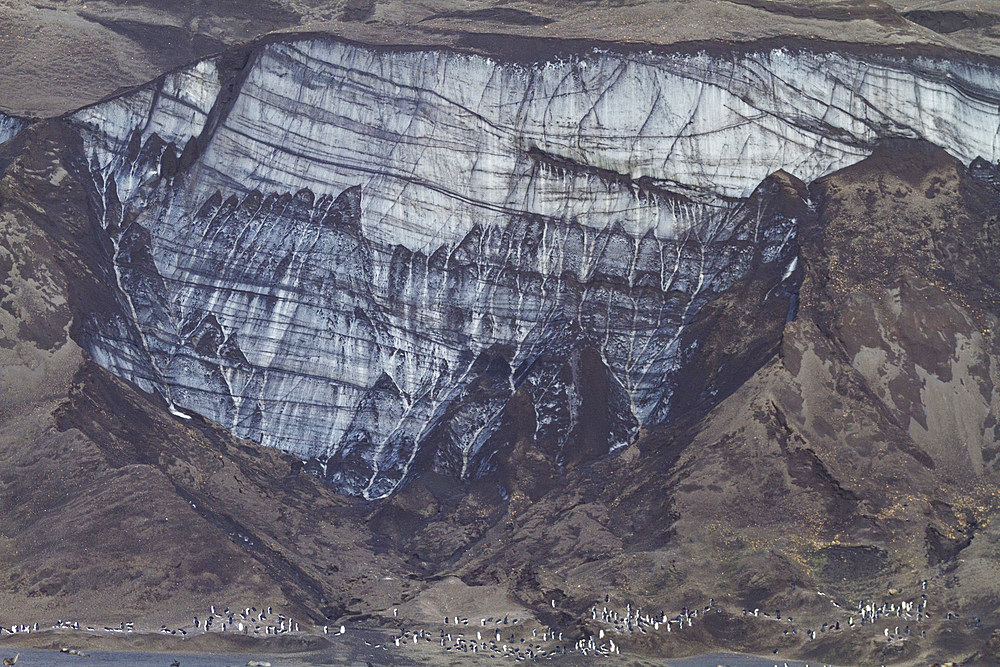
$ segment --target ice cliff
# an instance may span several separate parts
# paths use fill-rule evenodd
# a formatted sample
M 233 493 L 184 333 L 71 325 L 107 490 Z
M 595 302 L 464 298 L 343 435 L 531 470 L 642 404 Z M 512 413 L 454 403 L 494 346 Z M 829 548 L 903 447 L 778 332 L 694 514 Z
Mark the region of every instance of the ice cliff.
M 631 442 L 639 428 L 673 419 L 685 393 L 710 401 L 731 371 L 722 363 L 696 379 L 688 370 L 707 354 L 691 334 L 705 309 L 738 285 L 766 277 L 766 289 L 746 292 L 757 302 L 780 300 L 782 319 L 795 303 L 797 230 L 809 207 L 801 190 L 797 209 L 770 175 L 781 170 L 806 182 L 860 160 L 885 136 L 923 137 L 964 159 L 998 160 L 1000 77 L 989 66 L 964 61 L 778 50 L 710 54 L 592 51 L 525 65 L 447 50 L 385 50 L 315 39 L 260 45 L 244 66 L 223 58 L 198 63 L 128 95 L 79 111 L 70 119 L 82 137 L 81 171 L 93 184 L 94 220 L 104 244 L 119 314 L 85 322 L 86 345 L 97 362 L 165 399 L 176 414 L 201 413 L 243 436 L 292 452 L 345 491 L 372 498 L 390 494 L 415 470 L 431 469 L 468 478 L 490 471 L 496 451 L 510 444 L 512 398 L 530 405 L 535 436 L 559 463 L 579 460 L 578 442 L 597 442 L 586 455 L 599 456 Z
M 0 113 L 0 144 L 2 144 L 14 137 L 19 132 L 23 125 L 23 121 L 13 117 Z

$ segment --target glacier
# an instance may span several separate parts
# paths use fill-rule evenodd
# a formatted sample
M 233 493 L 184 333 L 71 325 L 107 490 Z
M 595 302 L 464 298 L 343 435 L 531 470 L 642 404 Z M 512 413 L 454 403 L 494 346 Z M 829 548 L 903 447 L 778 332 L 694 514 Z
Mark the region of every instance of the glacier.
M 810 202 L 790 207 L 772 175 L 782 171 L 805 183 L 859 161 L 886 137 L 923 138 L 966 160 L 998 160 L 1000 78 L 988 63 L 927 57 L 778 49 L 721 53 L 592 49 L 528 64 L 446 49 L 368 47 L 323 37 L 260 44 L 240 64 L 225 56 L 200 61 L 128 94 L 78 111 L 68 120 L 83 139 L 78 171 L 91 185 L 95 226 L 103 242 L 118 313 L 83 322 L 85 348 L 99 364 L 164 399 L 175 414 L 199 413 L 242 436 L 294 453 L 344 492 L 375 498 L 392 494 L 414 471 L 432 469 L 468 480 L 490 472 L 500 448 L 511 445 L 511 402 L 520 396 L 532 406 L 533 436 L 559 464 L 579 460 L 581 433 L 600 427 L 588 456 L 603 455 L 631 443 L 641 428 L 667 422 L 691 405 L 684 393 L 711 400 L 729 371 L 722 365 L 699 385 L 688 370 L 709 355 L 690 335 L 708 306 L 757 275 L 772 282 L 754 298 L 793 304 L 797 287 L 797 235 Z M 601 420 L 593 423 L 594 387 L 601 387 Z
M 8 141 L 18 134 L 20 130 L 24 127 L 25 123 L 20 119 L 0 113 L 0 145 Z

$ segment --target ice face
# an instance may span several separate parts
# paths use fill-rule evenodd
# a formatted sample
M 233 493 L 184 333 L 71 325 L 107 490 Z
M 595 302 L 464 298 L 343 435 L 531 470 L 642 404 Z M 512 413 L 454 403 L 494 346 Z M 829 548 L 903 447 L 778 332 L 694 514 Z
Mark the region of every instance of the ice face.
M 1000 79 L 985 66 L 959 62 L 775 50 L 730 55 L 594 52 L 526 67 L 446 50 L 385 51 L 324 40 L 273 43 L 258 50 L 235 95 L 225 98 L 217 61 L 204 61 L 153 86 L 77 113 L 101 229 L 108 239 L 120 318 L 87 324 L 89 351 L 100 364 L 164 396 L 174 411 L 203 413 L 238 434 L 321 462 L 324 473 L 343 490 L 373 498 L 391 493 L 417 465 L 471 478 L 490 470 L 506 408 L 517 391 L 531 399 L 536 437 L 547 441 L 556 460 L 571 459 L 594 377 L 607 384 L 602 453 L 629 443 L 639 427 L 670 420 L 684 370 L 700 352 L 685 336 L 705 305 L 760 267 L 773 265 L 782 295 L 794 292 L 796 219 L 755 188 L 780 169 L 807 182 L 864 158 L 882 137 L 924 137 L 965 160 L 998 158 Z
M 19 119 L 0 113 L 0 145 L 11 139 L 22 129 L 24 122 Z

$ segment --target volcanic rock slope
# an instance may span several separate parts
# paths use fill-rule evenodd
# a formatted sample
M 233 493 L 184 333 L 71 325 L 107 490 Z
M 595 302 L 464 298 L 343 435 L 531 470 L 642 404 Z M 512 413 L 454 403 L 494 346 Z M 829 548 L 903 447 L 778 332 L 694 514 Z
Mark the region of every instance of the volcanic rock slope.
M 908 59 L 777 49 L 728 54 L 589 51 L 523 64 L 437 49 L 381 50 L 324 39 L 267 43 L 247 54 L 202 61 L 128 95 L 79 111 L 67 119 L 82 138 L 81 166 L 92 182 L 95 216 L 120 308 L 80 323 L 85 348 L 98 363 L 165 399 L 173 411 L 201 413 L 241 436 L 311 459 L 331 482 L 348 493 L 380 498 L 396 490 L 415 466 L 465 478 L 489 473 L 495 454 L 512 444 L 499 433 L 503 409 L 515 392 L 526 392 L 556 462 L 603 455 L 629 444 L 639 430 L 709 404 L 746 375 L 746 345 L 734 342 L 727 354 L 681 341 L 702 310 L 743 278 L 772 273 L 762 301 L 786 303 L 768 312 L 771 340 L 794 310 L 796 231 L 809 202 L 780 206 L 763 179 L 782 169 L 807 182 L 863 158 L 882 137 L 922 137 L 965 159 L 997 159 L 998 81 L 987 64 L 925 58 Z M 575 450 L 585 384 L 606 386 L 602 425 L 584 452 Z

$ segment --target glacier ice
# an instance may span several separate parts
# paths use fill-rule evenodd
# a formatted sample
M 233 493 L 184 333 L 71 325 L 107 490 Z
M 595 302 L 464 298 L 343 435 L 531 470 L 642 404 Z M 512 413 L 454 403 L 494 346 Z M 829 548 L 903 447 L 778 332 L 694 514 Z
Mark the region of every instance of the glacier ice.
M 13 138 L 24 126 L 24 121 L 17 118 L 0 113 L 0 145 Z
M 754 189 L 779 169 L 807 182 L 866 157 L 882 137 L 926 138 L 964 159 L 998 160 L 1000 76 L 976 62 L 771 49 L 730 54 L 593 51 L 528 66 L 450 50 L 369 48 L 322 38 L 261 45 L 239 74 L 225 73 L 218 59 L 205 60 L 126 96 L 83 109 L 71 118 L 84 141 L 83 173 L 91 180 L 98 227 L 106 240 L 120 316 L 86 324 L 88 350 L 98 363 L 164 397 L 173 410 L 205 414 L 234 432 L 321 463 L 332 481 L 345 491 L 375 498 L 392 493 L 417 465 L 469 478 L 489 470 L 507 405 L 518 391 L 531 398 L 537 437 L 558 443 L 553 457 L 572 461 L 573 433 L 584 412 L 582 393 L 596 372 L 607 380 L 607 450 L 629 443 L 639 427 L 669 420 L 679 373 L 697 350 L 682 349 L 685 332 L 706 305 L 758 266 L 774 264 L 778 281 L 794 281 L 797 219 L 773 210 Z

